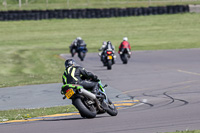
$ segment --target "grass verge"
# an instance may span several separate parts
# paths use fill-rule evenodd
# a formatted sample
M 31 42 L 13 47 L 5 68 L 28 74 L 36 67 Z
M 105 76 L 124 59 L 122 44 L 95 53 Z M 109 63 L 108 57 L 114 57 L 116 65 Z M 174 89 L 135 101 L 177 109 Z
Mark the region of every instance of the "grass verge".
M 160 6 L 173 5 L 181 5 L 196 4 L 200 4 L 200 2 L 199 0 L 195 1 L 191 0 L 186 0 L 182 1 L 174 0 L 169 1 L 165 0 L 166 1 L 160 0 L 150 0 L 152 1 L 146 0 L 101 0 L 102 1 L 98 0 L 47 0 L 49 1 L 41 0 L 22 0 L 21 8 L 19 5 L 19 1 L 13 0 L 6 0 L 7 3 L 3 2 L 3 0 L 0 0 L 0 3 L 2 3 L 2 6 L 0 6 L 0 10 L 40 10 L 59 9 L 75 9 L 94 8 L 115 8 L 138 7 Z
M 25 120 L 29 118 L 32 118 L 42 116 L 57 114 L 73 112 L 77 112 L 77 109 L 72 105 L 68 105 L 66 106 L 62 106 L 46 108 L 30 109 L 18 109 L 10 110 L 0 111 L 0 122 L 4 122 L 14 120 Z

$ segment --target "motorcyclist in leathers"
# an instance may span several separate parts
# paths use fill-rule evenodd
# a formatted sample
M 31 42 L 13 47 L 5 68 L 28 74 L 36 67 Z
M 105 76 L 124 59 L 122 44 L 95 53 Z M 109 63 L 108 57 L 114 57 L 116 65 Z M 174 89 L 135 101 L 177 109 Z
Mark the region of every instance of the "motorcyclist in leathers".
M 101 59 L 102 62 L 103 60 L 104 50 L 107 44 L 107 42 L 105 40 L 102 44 L 101 48 L 98 50 L 102 52 L 99 52 L 99 55 Z
M 109 41 L 108 41 L 104 49 L 103 50 L 102 55 L 102 59 L 106 58 L 105 57 L 105 53 L 106 55 L 105 51 L 108 49 L 111 49 L 113 53 L 114 61 L 113 63 L 115 63 L 116 59 L 115 50 L 114 44 L 113 46 L 112 43 Z
M 78 47 L 82 46 L 85 47 L 86 51 L 87 50 L 85 41 L 80 37 L 77 37 L 71 44 L 69 48 L 70 48 L 70 49 L 71 54 L 74 48 L 77 52 Z
M 98 85 L 97 80 L 98 82 L 98 77 L 92 73 L 85 70 L 86 69 L 82 67 L 77 65 L 73 59 L 69 59 L 65 61 L 65 68 L 66 68 L 64 72 L 62 77 L 64 86 L 66 84 L 77 84 L 82 86 L 86 89 L 91 91 L 92 93 L 96 94 L 98 89 Z
M 122 42 L 121 43 L 119 47 L 119 49 L 118 53 L 120 54 L 120 53 L 123 49 L 128 48 L 129 51 L 129 55 L 131 55 L 131 47 L 128 41 L 128 38 L 126 37 L 124 37 Z

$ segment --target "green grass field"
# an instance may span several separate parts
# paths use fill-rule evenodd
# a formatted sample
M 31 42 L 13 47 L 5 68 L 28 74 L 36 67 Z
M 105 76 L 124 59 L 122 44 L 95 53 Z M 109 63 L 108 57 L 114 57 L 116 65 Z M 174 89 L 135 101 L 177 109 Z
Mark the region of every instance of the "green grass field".
M 60 54 L 69 52 L 69 45 L 77 36 L 81 36 L 88 45 L 89 52 L 97 52 L 103 41 L 107 41 L 110 40 L 117 48 L 125 35 L 128 37 L 134 51 L 135 50 L 152 50 L 165 49 L 200 48 L 200 19 L 199 14 L 176 14 L 174 15 L 162 15 L 150 16 L 128 17 L 115 18 L 89 19 L 58 19 L 35 21 L 22 21 L 0 22 L 0 87 L 14 86 L 31 84 L 54 83 L 61 82 L 61 78 L 64 68 L 64 60 L 60 59 L 58 55 Z
M 116 8 L 135 7 L 140 7 L 157 6 L 176 5 L 181 5 L 196 4 L 200 4 L 200 0 L 175 0 L 130 0 L 20 0 L 22 1 L 21 8 L 19 5 L 19 0 L 4 0 L 0 0 L 0 10 L 37 10 L 56 9 L 73 9 L 96 8 L 113 8 L 118 7 Z

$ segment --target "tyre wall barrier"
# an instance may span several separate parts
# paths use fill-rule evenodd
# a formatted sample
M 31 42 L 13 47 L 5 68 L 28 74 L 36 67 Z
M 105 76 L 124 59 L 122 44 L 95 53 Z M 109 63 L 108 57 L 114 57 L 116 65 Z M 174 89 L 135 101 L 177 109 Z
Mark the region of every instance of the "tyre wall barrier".
M 173 14 L 180 13 L 189 12 L 189 6 L 187 5 L 178 5 L 174 6 L 170 6 L 156 7 L 151 7 L 143 8 L 145 7 L 139 8 L 120 8 L 100 9 L 71 9 L 49 10 L 43 10 L 19 11 L 0 11 L 0 21 L 27 20 L 33 20 L 52 19 L 56 19 L 71 18 L 75 19 L 84 18 L 99 18 L 118 17 L 133 16 L 148 15 L 167 14 Z

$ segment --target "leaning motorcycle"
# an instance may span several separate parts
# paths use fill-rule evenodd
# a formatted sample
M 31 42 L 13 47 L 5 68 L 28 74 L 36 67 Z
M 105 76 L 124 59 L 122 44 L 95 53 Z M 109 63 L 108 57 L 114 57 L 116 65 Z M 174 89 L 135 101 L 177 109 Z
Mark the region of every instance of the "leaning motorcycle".
M 79 57 L 81 61 L 83 61 L 86 55 L 87 51 L 87 50 L 86 46 L 79 46 L 76 51 L 77 51 L 78 55 L 78 57 Z
M 76 107 L 80 114 L 83 118 L 95 118 L 97 114 L 107 113 L 112 116 L 116 116 L 118 113 L 118 112 L 115 106 L 107 96 L 105 90 L 106 84 L 104 87 L 99 79 L 98 84 L 99 89 L 96 95 L 85 89 L 81 86 L 76 84 L 69 84 L 63 85 L 61 90 L 61 94 L 66 95 L 62 98 L 65 99 L 67 96 L 67 98 L 72 100 L 72 104 Z
M 130 50 L 127 48 L 122 49 L 120 52 L 119 52 L 121 60 L 122 60 L 123 64 L 127 64 L 128 62 L 129 57 L 130 59 L 131 54 Z
M 112 69 L 112 65 L 115 63 L 115 59 L 113 50 L 109 49 L 107 49 L 106 51 L 105 49 L 102 59 L 102 61 L 105 67 L 106 65 L 108 70 Z

